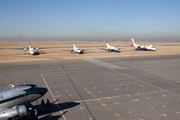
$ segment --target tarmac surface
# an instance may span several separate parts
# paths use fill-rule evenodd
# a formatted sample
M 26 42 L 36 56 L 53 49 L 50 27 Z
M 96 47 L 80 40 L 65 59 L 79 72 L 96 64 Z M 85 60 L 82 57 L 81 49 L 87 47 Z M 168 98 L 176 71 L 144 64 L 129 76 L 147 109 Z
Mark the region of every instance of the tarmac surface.
M 15 63 L 0 63 L 0 81 L 1 89 L 8 87 L 10 83 L 16 85 L 27 83 L 35 84 L 40 87 L 44 87 L 48 88 L 48 92 L 43 97 L 36 101 L 32 102 L 32 105 L 38 110 L 39 114 L 41 110 L 40 106 L 42 98 L 43 100 L 49 99 L 51 103 L 50 107 L 50 111 L 38 116 L 39 120 L 179 120 L 180 116 L 180 55 L 165 55 L 161 56 L 148 56 L 109 58 L 87 59 L 72 60 L 27 62 Z

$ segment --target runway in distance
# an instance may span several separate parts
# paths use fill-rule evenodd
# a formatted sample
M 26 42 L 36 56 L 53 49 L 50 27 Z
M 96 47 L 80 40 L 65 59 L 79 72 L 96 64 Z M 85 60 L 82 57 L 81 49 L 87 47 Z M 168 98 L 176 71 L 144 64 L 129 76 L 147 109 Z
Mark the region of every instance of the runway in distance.
M 24 116 L 28 115 L 30 108 L 27 107 L 28 103 L 32 102 L 40 98 L 48 91 L 47 89 L 42 87 L 38 87 L 34 84 L 26 84 L 14 86 L 15 85 L 9 84 L 12 86 L 1 90 L 0 91 L 0 120 L 8 120 L 12 118 L 18 118 L 22 119 Z
M 132 45 L 136 50 L 140 50 L 141 52 L 141 50 L 150 51 L 156 51 L 156 49 L 154 45 L 147 45 L 141 46 L 135 43 L 134 39 L 132 37 Z

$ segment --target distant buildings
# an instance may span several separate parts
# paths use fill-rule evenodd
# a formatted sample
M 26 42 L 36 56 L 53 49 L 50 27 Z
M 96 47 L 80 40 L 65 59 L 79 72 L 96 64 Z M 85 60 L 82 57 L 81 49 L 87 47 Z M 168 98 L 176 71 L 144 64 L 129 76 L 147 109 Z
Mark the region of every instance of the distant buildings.
M 5 43 L 5 41 L 0 41 L 0 43 Z M 7 43 L 11 42 L 9 41 L 8 39 Z

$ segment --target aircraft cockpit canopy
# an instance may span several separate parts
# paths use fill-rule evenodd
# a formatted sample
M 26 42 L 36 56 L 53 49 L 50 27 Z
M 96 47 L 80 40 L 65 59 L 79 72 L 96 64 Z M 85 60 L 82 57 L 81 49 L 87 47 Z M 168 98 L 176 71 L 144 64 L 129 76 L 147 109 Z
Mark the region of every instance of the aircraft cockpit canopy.
M 38 86 L 34 84 L 22 84 L 25 86 L 31 86 L 31 88 L 34 88 Z

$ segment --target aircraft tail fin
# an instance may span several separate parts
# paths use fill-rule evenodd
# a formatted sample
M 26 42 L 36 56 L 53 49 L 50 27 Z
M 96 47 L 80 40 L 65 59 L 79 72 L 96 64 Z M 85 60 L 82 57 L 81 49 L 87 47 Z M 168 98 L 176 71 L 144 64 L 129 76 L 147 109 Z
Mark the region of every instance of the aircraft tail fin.
M 29 41 L 29 48 L 31 48 L 31 41 Z
M 109 46 L 108 41 L 106 41 L 107 48 Z
M 135 43 L 133 37 L 132 39 L 132 44 L 133 48 Z
M 138 46 L 135 42 L 133 37 L 132 40 L 132 46 L 134 47 Z
M 75 44 L 73 42 L 73 48 L 76 48 Z

